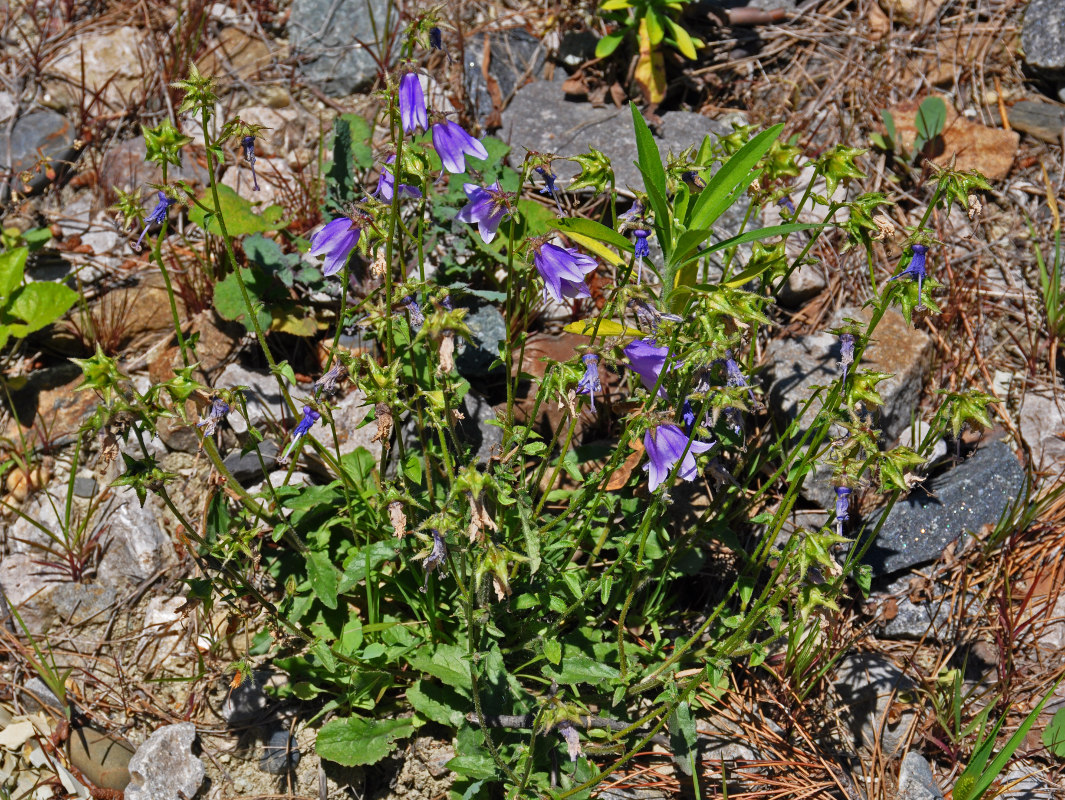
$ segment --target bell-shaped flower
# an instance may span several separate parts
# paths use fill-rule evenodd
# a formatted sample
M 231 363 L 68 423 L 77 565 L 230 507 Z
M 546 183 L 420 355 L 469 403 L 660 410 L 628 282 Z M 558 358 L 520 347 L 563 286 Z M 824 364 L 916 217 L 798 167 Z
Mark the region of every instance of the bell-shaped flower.
M 374 196 L 387 203 L 391 203 L 394 195 L 395 179 L 392 171 L 386 167 L 382 169 Z M 400 197 L 407 197 L 413 199 L 422 198 L 422 192 L 417 187 L 406 184 L 399 184 L 398 190 Z M 395 162 L 395 156 L 393 155 L 387 158 L 385 164 L 390 165 Z
M 589 396 L 590 405 L 592 410 L 595 411 L 595 392 L 601 391 L 601 384 L 598 371 L 599 358 L 596 354 L 590 353 L 586 353 L 581 359 L 585 366 L 585 372 L 577 385 L 577 391 L 585 393 Z
M 534 265 L 544 281 L 544 299 L 551 298 L 560 303 L 566 298 L 572 299 L 591 297 L 585 278 L 588 273 L 595 271 L 597 264 L 595 259 L 581 253 L 576 249 L 563 247 L 545 242 L 535 249 L 534 256 Z
M 508 194 L 502 191 L 498 181 L 491 186 L 483 187 L 472 184 L 464 184 L 464 190 L 469 200 L 468 204 L 459 211 L 455 218 L 462 222 L 477 224 L 480 236 L 485 243 L 490 243 L 495 237 L 499 224 L 508 213 Z
M 639 376 L 643 385 L 651 392 L 658 382 L 659 377 L 669 355 L 669 347 L 658 347 L 653 339 L 639 339 L 632 342 L 624 348 L 624 353 L 628 359 L 632 368 Z M 660 396 L 666 396 L 661 386 L 658 391 Z
M 282 461 L 286 460 L 289 455 L 300 441 L 310 430 L 315 423 L 321 418 L 321 414 L 315 410 L 309 405 L 304 405 L 302 412 L 303 416 L 293 431 L 292 438 L 281 458 Z
M 133 248 L 136 252 L 140 252 L 143 239 L 152 225 L 161 224 L 167 219 L 168 210 L 176 202 L 161 190 L 158 193 L 158 200 L 150 215 L 146 218 L 144 227 L 136 243 Z
M 694 455 L 711 449 L 715 444 L 691 441 L 689 447 L 689 436 L 674 424 L 662 424 L 648 430 L 644 437 L 644 445 L 650 461 L 644 468 L 649 474 L 649 491 L 653 491 L 666 480 L 673 468 L 680 462 L 680 467 L 677 474 L 680 480 L 689 481 L 694 479 L 698 473 Z
M 419 129 L 428 130 L 428 116 L 426 102 L 420 80 L 417 74 L 413 72 L 408 72 L 400 79 L 399 90 L 399 105 L 401 121 L 403 129 L 406 133 L 412 133 Z
M 917 309 L 923 308 L 922 291 L 923 280 L 927 277 L 926 267 L 927 247 L 921 244 L 914 244 L 912 247 L 912 258 L 906 269 L 888 279 L 889 282 L 907 276 L 918 282 L 918 300 Z
M 311 237 L 311 255 L 325 255 L 325 261 L 322 272 L 326 276 L 330 276 L 340 271 L 346 262 L 351 252 L 359 241 L 361 230 L 350 218 L 340 218 L 330 222 Z
M 484 160 L 488 158 L 488 152 L 480 141 L 469 134 L 459 125 L 445 119 L 432 125 L 432 136 L 433 144 L 445 169 L 454 174 L 460 174 L 466 171 L 465 159 L 467 155 Z

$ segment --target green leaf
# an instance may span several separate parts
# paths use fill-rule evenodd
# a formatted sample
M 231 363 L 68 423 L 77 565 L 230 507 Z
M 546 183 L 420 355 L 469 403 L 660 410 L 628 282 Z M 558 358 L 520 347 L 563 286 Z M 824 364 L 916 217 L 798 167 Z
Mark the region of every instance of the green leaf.
M 460 776 L 478 780 L 487 780 L 496 776 L 496 764 L 490 756 L 478 754 L 458 755 L 447 762 L 444 766 Z
M 1065 707 L 1057 711 L 1044 730 L 1042 740 L 1045 746 L 1059 758 L 1065 758 Z
M 556 666 L 561 662 L 562 650 L 560 643 L 554 639 L 544 641 L 543 645 L 544 655 L 550 663 Z
M 456 728 L 465 722 L 464 712 L 472 706 L 471 700 L 463 696 L 452 688 L 420 679 L 407 689 L 406 696 L 412 707 L 420 714 L 428 720 Z
M 0 298 L 8 298 L 22 283 L 24 275 L 24 270 L 28 255 L 28 247 L 19 247 L 0 254 Z
M 372 720 L 356 717 L 335 719 L 325 724 L 317 735 L 316 749 L 319 756 L 344 766 L 353 766 L 374 764 L 386 757 L 395 747 L 395 741 L 410 735 L 415 730 L 411 718 Z
M 24 286 L 14 291 L 10 298 L 4 311 L 11 316 L 23 321 L 26 325 L 10 325 L 11 332 L 18 337 L 40 329 L 62 317 L 77 300 L 78 294 L 64 284 L 45 282 L 36 282 Z
M 214 303 L 216 311 L 223 319 L 242 322 L 249 331 L 254 330 L 254 325 L 247 317 L 247 311 L 236 275 L 231 273 L 214 285 Z M 242 269 L 242 274 L 254 307 L 256 300 L 261 304 L 270 291 L 271 277 L 266 273 L 249 269 Z M 273 318 L 271 313 L 259 305 L 255 310 L 259 324 L 264 329 L 270 326 Z
M 700 194 L 693 209 L 690 227 L 694 229 L 708 229 L 735 200 L 735 190 L 745 181 L 748 186 L 753 179 L 752 171 L 761 158 L 767 153 L 779 136 L 784 126 L 783 122 L 758 134 L 731 157 L 711 178 Z
M 625 30 L 602 37 L 597 43 L 595 53 L 596 58 L 604 58 L 612 54 L 624 38 Z
M 920 105 L 915 121 L 919 144 L 914 148 L 920 152 L 924 143 L 932 141 L 942 133 L 946 120 L 946 105 L 941 97 L 928 97 Z
M 313 590 L 318 597 L 328 608 L 333 609 L 337 608 L 337 573 L 328 554 L 318 551 L 308 551 L 305 555 L 308 576 Z
M 666 22 L 675 41 L 678 49 L 685 57 L 691 60 L 697 60 L 697 54 L 694 41 L 685 29 L 680 26 L 671 19 L 667 17 Z
M 568 684 L 587 683 L 593 685 L 597 685 L 605 681 L 616 679 L 620 675 L 617 669 L 583 654 L 577 653 L 571 653 L 564 656 L 561 669 L 557 670 L 546 666 L 543 671 L 546 676 L 559 682 Z
M 233 189 L 224 185 L 218 185 L 218 191 L 220 211 L 225 221 L 227 232 L 234 237 L 255 233 L 280 230 L 289 224 L 282 221 L 283 209 L 278 205 L 270 205 L 257 214 L 251 201 L 241 196 Z M 221 230 L 215 213 L 209 215 L 197 205 L 193 205 L 189 212 L 189 219 L 203 229 L 215 235 L 221 235 Z M 213 200 L 209 192 L 199 200 L 209 207 L 213 205 Z
M 465 692 L 472 691 L 468 654 L 464 648 L 448 644 L 439 644 L 433 652 L 427 644 L 419 649 L 408 660 L 412 668 L 436 677 L 448 685 Z
M 613 229 L 593 220 L 575 217 L 554 220 L 554 226 L 566 233 L 573 233 L 608 244 L 623 252 L 633 253 L 634 249 L 633 243 L 627 238 Z
M 669 208 L 665 200 L 666 178 L 659 148 L 647 124 L 635 103 L 630 102 L 637 146 L 638 158 L 637 165 L 643 177 L 648 196 L 655 218 L 655 225 L 659 232 L 660 243 L 667 256 L 672 244 L 672 240 Z
M 392 541 L 382 541 L 373 543 L 366 547 L 359 548 L 351 552 L 346 559 L 346 566 L 340 582 L 339 592 L 346 592 L 366 578 L 367 559 L 371 573 L 384 563 L 395 560 L 397 556 L 396 548 Z

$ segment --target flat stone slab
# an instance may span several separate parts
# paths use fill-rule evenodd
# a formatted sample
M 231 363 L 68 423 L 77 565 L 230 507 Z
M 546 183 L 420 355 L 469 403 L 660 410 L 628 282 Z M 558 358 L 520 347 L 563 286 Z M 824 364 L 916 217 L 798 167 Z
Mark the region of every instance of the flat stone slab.
M 1065 130 L 1065 105 L 1055 103 L 1029 100 L 1023 100 L 1010 107 L 1007 113 L 1009 123 L 1014 128 L 1044 141 L 1054 144 L 1060 144 L 1063 130 Z
M 877 538 L 866 554 L 865 561 L 872 569 L 874 578 L 879 578 L 937 560 L 947 546 L 967 534 L 977 533 L 986 525 L 995 525 L 1008 505 L 1014 501 L 1023 489 L 1025 476 L 1018 461 L 1006 444 L 996 441 L 982 447 L 954 468 L 912 491 L 908 497 L 895 504 Z M 877 519 L 867 523 L 866 531 L 875 528 Z
M 373 21 L 380 32 L 384 30 L 388 8 L 382 0 L 294 0 L 287 29 L 293 54 L 308 60 L 297 69 L 310 82 L 329 95 L 338 96 L 347 95 L 367 86 L 377 74 L 377 66 L 371 53 L 363 44 L 381 49 L 375 38 Z
M 1060 77 L 1065 74 L 1065 4 L 1058 0 L 1031 0 L 1024 16 L 1021 37 L 1021 44 L 1026 64 L 1045 73 L 1045 77 Z

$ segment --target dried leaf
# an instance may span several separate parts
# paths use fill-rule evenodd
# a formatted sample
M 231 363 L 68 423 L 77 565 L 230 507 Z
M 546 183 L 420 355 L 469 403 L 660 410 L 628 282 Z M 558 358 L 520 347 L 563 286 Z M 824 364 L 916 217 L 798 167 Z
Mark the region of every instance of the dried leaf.
M 605 488 L 608 491 L 614 491 L 623 488 L 628 481 L 633 471 L 642 460 L 645 450 L 642 441 L 637 439 L 630 441 L 629 446 L 635 451 L 629 455 L 621 466 L 611 476 Z

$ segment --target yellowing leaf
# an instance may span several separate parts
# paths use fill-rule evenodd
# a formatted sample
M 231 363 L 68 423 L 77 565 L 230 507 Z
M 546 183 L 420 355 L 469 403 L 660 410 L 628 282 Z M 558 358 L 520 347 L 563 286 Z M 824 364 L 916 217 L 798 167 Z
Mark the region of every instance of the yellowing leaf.
M 636 81 L 650 103 L 659 103 L 665 98 L 665 73 L 662 55 L 651 43 L 651 36 L 646 18 L 640 20 L 638 36 L 639 46 L 639 57 L 634 76 Z
M 643 332 L 637 329 L 631 328 L 612 320 L 603 320 L 598 326 L 598 336 L 642 336 Z M 596 327 L 596 319 L 587 319 L 568 324 L 562 329 L 566 332 L 582 335 L 591 336 Z
M 588 236 L 570 231 L 566 231 L 566 236 L 611 264 L 617 267 L 623 266 L 625 261 L 620 257 L 611 249 L 600 241 Z

